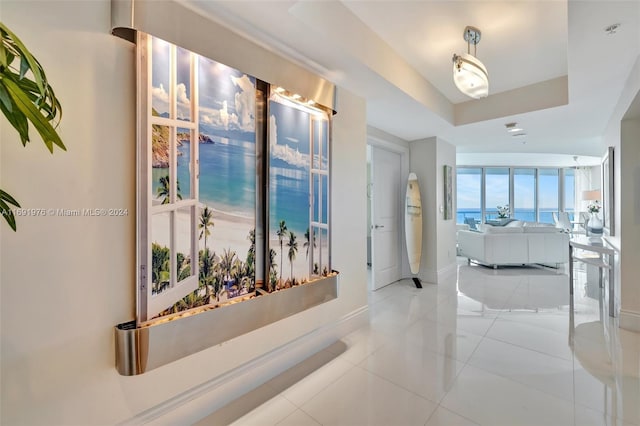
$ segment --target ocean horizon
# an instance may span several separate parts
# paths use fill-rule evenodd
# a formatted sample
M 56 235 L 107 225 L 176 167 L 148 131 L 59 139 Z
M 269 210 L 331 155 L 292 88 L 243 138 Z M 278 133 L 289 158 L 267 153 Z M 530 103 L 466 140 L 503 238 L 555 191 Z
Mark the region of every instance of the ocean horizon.
M 477 208 L 472 209 L 458 209 L 456 216 L 456 223 L 464 223 L 464 218 L 473 218 L 481 222 L 481 210 Z M 533 222 L 537 221 L 534 209 L 515 209 L 513 213 L 509 216 L 512 218 L 523 221 Z M 540 218 L 539 222 L 554 224 L 552 212 L 558 212 L 558 209 L 539 209 L 540 214 Z M 484 212 L 488 219 L 496 219 L 498 214 L 497 210 L 489 210 Z M 568 209 L 565 211 L 569 212 L 569 216 L 573 221 L 573 209 Z
M 199 201 L 218 211 L 255 220 L 256 200 L 256 156 L 254 143 L 215 136 L 211 136 L 213 144 L 199 143 L 200 176 L 199 181 Z M 272 160 L 270 171 L 270 212 L 269 225 L 271 234 L 275 234 L 279 226 L 279 220 L 285 220 L 288 229 L 292 231 L 301 239 L 309 226 L 309 203 L 310 173 L 306 170 L 288 164 L 280 160 Z M 185 198 L 191 194 L 189 169 L 190 153 L 190 142 L 184 142 L 177 149 L 181 153 L 177 158 L 177 175 L 181 193 Z M 157 192 L 160 177 L 169 175 L 169 168 L 154 168 L 152 172 L 152 188 L 154 196 Z

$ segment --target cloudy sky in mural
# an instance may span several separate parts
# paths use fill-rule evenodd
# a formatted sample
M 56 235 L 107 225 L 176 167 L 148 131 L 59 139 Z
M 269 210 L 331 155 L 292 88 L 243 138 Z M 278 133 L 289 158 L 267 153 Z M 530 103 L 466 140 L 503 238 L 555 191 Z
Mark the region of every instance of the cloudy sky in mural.
M 244 132 L 255 132 L 255 79 L 239 71 L 209 59 L 198 57 L 199 84 L 200 122 L 207 129 L 232 130 Z M 154 56 L 152 74 L 152 106 L 161 116 L 168 116 L 170 97 L 169 91 L 170 45 L 162 40 L 154 38 L 152 47 Z M 178 119 L 190 120 L 190 56 L 189 52 L 178 47 L 176 51 L 176 99 Z
M 227 130 L 239 130 L 252 133 L 255 129 L 255 79 L 227 66 L 205 58 L 200 58 L 199 64 L 200 112 L 200 123 L 209 125 Z
M 301 168 L 309 168 L 309 151 L 310 147 L 309 134 L 309 114 L 297 109 L 285 106 L 276 102 L 270 102 L 270 137 L 271 153 L 272 157 L 283 161 L 290 165 Z M 287 124 L 278 128 L 278 122 Z

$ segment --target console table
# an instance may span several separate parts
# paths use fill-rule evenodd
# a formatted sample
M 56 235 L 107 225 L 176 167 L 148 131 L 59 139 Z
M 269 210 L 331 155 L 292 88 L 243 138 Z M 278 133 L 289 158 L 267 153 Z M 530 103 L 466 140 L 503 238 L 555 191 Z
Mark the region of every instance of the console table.
M 599 267 L 599 280 L 600 286 L 602 289 L 602 278 L 604 270 L 608 270 L 609 278 L 609 314 L 612 318 L 616 316 L 615 309 L 615 250 L 604 240 L 600 237 L 576 236 L 570 239 L 569 246 L 569 287 L 571 297 L 574 293 L 573 276 L 573 267 L 574 261 L 578 261 Z M 589 253 L 574 255 L 574 249 L 580 249 Z M 606 255 L 606 262 L 604 258 Z

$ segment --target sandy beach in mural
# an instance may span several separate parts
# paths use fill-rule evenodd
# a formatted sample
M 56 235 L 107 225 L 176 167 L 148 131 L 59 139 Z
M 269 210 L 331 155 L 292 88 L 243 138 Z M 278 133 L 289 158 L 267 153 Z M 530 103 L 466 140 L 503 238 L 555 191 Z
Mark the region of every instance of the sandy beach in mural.
M 211 251 L 220 254 L 225 249 L 229 249 L 235 252 L 240 259 L 245 260 L 250 246 L 249 233 L 255 226 L 254 219 L 213 209 L 213 226 L 210 230 L 211 234 L 207 238 L 207 245 Z M 178 251 L 186 255 L 190 252 L 189 244 L 191 230 L 189 215 L 186 211 L 181 210 L 177 214 L 176 246 Z M 165 246 L 169 246 L 170 230 L 168 214 L 154 215 L 152 227 L 152 241 Z M 308 263 L 306 256 L 306 249 L 303 245 L 303 235 L 298 235 L 299 247 L 293 266 L 294 276 L 299 279 L 309 276 Z M 291 265 L 288 258 L 288 249 L 285 239 L 283 243 L 282 276 L 283 280 L 289 279 L 291 271 Z M 278 276 L 280 276 L 280 247 L 277 235 L 273 233 L 270 239 L 271 248 L 275 250 L 277 255 L 275 261 L 278 266 Z M 201 209 L 197 210 L 196 217 L 196 234 L 194 238 L 198 239 L 200 232 L 197 225 Z M 198 241 L 198 249 L 204 249 L 204 237 Z

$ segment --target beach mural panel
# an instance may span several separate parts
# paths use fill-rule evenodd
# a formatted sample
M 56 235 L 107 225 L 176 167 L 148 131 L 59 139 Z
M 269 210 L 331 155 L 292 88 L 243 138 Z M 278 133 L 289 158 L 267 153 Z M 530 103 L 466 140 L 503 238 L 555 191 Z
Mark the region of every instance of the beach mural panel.
M 146 170 L 142 202 L 145 218 L 141 223 L 142 258 L 137 323 L 142 325 L 239 302 L 300 285 L 331 275 L 329 214 L 330 210 L 330 116 L 326 109 L 305 100 L 297 101 L 296 96 L 279 87 L 275 88 L 243 72 L 148 35 L 142 35 L 147 51 L 141 58 L 147 85 L 142 97 L 145 116 L 143 149 L 148 159 L 142 168 Z M 255 129 L 266 121 L 266 134 Z M 261 220 L 257 213 L 268 209 L 269 214 Z
M 151 134 L 150 225 L 151 288 L 144 318 L 150 320 L 204 306 L 214 306 L 235 298 L 250 297 L 255 293 L 256 161 L 255 105 L 256 95 L 256 79 L 246 74 L 153 37 L 149 37 L 150 111 Z
M 328 159 L 328 115 L 322 111 L 291 102 L 276 89 L 270 96 L 269 107 L 269 239 L 270 253 L 268 291 L 278 290 L 303 284 L 318 276 L 327 276 L 330 272 L 328 249 L 328 192 L 329 188 Z

